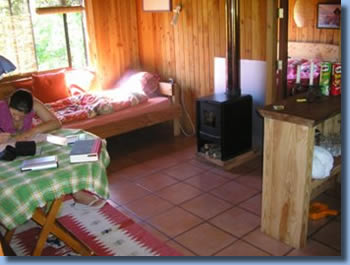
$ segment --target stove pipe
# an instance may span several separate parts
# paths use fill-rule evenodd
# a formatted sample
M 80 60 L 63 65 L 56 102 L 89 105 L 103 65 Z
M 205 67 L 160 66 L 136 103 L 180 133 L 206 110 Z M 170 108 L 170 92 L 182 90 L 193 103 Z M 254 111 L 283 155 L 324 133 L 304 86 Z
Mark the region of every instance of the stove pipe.
M 226 0 L 226 95 L 233 97 L 238 97 L 241 95 L 240 80 L 240 36 L 239 25 L 240 21 L 239 8 L 239 0 Z

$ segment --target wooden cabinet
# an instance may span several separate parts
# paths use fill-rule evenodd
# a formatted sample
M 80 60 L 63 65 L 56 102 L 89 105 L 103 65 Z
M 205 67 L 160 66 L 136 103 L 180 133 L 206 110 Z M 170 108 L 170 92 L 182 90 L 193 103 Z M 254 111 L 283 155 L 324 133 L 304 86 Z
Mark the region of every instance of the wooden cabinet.
M 308 217 L 310 201 L 334 183 L 336 176 L 340 175 L 341 163 L 341 157 L 337 157 L 330 177 L 322 180 L 313 180 L 311 176 L 315 133 L 316 128 L 326 135 L 333 133 L 340 133 L 341 105 L 341 97 L 323 97 L 312 103 L 296 103 L 297 98 L 305 97 L 307 95 L 298 95 L 279 102 L 274 105 L 284 105 L 284 110 L 274 110 L 273 104 L 258 110 L 264 118 L 264 142 L 263 175 L 262 209 L 261 230 L 276 239 L 280 240 L 293 247 L 298 248 L 305 246 L 308 226 Z

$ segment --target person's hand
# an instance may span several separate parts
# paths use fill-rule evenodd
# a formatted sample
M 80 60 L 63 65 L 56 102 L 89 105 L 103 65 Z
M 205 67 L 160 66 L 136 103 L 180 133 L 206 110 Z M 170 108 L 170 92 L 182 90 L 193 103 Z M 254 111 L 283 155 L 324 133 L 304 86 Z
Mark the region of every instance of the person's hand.
M 0 133 L 0 144 L 5 143 L 10 139 L 11 135 L 10 133 Z
M 31 131 L 28 131 L 24 132 L 20 134 L 16 135 L 15 140 L 18 141 L 26 141 L 32 139 L 32 138 L 34 135 L 35 134 Z

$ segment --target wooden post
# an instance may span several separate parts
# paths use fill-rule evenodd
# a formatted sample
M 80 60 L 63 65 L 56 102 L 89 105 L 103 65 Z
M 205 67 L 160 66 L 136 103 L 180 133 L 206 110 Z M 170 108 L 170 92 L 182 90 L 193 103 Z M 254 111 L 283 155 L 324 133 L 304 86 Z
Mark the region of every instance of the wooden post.
M 270 0 L 266 2 L 267 8 L 267 30 L 266 35 L 267 33 L 266 42 L 266 59 L 267 67 L 266 71 L 267 75 L 266 83 L 265 104 L 269 104 L 273 103 L 276 99 L 277 92 L 276 81 L 276 74 L 277 52 L 277 16 L 278 0 Z

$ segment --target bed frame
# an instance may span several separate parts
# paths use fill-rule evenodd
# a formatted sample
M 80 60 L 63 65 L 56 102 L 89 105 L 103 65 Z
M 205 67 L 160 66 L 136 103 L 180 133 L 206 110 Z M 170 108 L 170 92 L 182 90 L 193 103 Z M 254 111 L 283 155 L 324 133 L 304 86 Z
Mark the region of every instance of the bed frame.
M 181 115 L 180 94 L 179 88 L 176 83 L 160 82 L 160 92 L 161 96 L 167 97 L 170 102 L 169 107 L 158 110 L 153 110 L 149 112 L 136 113 L 135 116 L 130 117 L 113 122 L 106 123 L 102 126 L 85 126 L 81 128 L 97 135 L 102 138 L 105 138 L 114 136 L 129 132 L 134 130 L 150 126 L 167 121 L 173 121 L 173 126 L 174 136 L 180 135 L 180 126 L 179 119 Z M 15 89 L 9 81 L 5 83 L 0 83 L 0 100 L 9 96 Z M 67 125 L 63 125 L 63 127 L 69 128 L 74 122 Z M 119 112 L 122 113 L 123 109 Z
M 118 135 L 164 122 L 169 121 L 173 121 L 173 128 L 174 136 L 180 135 L 180 126 L 179 119 L 181 115 L 181 107 L 179 99 L 179 88 L 175 83 L 160 82 L 160 94 L 163 96 L 168 98 L 171 104 L 166 108 L 159 110 L 152 110 L 148 112 L 136 112 L 135 116 L 125 118 L 112 123 L 107 123 L 102 126 L 98 126 L 94 125 L 90 126 L 83 126 L 80 128 L 88 131 L 97 135 L 102 138 L 106 138 Z M 62 126 L 68 128 L 69 128 L 72 123 Z M 117 112 L 122 115 L 123 110 Z
M 298 42 L 288 41 L 288 56 L 292 58 L 305 59 L 319 59 L 323 61 L 336 62 L 341 62 L 341 50 L 339 45 L 320 43 L 302 42 Z

